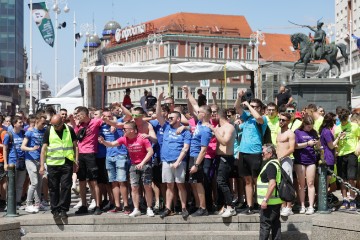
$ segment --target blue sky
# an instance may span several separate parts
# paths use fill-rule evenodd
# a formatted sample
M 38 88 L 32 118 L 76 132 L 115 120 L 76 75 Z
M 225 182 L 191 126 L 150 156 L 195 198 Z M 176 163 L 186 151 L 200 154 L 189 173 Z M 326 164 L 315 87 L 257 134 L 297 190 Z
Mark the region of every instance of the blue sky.
M 80 25 L 86 23 L 92 23 L 93 19 L 95 23 L 98 35 L 101 35 L 104 25 L 110 20 L 114 20 L 120 23 L 122 27 L 129 25 L 136 24 L 179 12 L 189 12 L 240 15 L 244 15 L 253 31 L 259 29 L 264 32 L 279 33 L 286 33 L 291 34 L 297 32 L 309 33 L 309 30 L 295 27 L 287 22 L 289 20 L 301 24 L 314 25 L 320 17 L 325 24 L 334 23 L 335 15 L 335 0 L 304 0 L 300 1 L 286 0 L 166 0 L 139 0 L 135 1 L 113 0 L 68 0 L 68 5 L 70 8 L 70 12 L 66 14 L 63 11 L 59 16 L 59 22 L 67 21 L 67 27 L 63 29 L 58 30 L 58 87 L 62 86 L 72 79 L 73 75 L 73 46 L 74 42 L 73 27 L 73 16 L 75 11 L 77 26 L 77 32 L 80 31 Z M 50 86 L 53 91 L 54 86 L 55 50 L 45 43 L 35 24 L 33 24 L 33 72 L 41 71 L 44 79 Z M 29 49 L 30 44 L 29 33 L 29 10 L 27 5 L 30 0 L 25 0 L 24 33 L 24 40 L 26 49 Z M 85 38 L 82 38 L 76 49 L 76 68 L 78 73 Z M 50 10 L 50 14 L 55 28 L 55 14 Z M 32 2 L 42 2 L 34 0 Z

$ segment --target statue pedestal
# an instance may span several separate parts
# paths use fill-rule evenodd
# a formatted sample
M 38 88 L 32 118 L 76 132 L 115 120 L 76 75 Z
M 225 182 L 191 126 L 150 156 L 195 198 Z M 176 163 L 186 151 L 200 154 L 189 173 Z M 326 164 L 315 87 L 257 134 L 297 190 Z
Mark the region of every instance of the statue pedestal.
M 297 105 L 298 110 L 300 110 L 304 107 L 311 103 L 315 104 L 318 106 L 322 106 L 325 110 L 327 112 L 331 111 L 335 113 L 336 106 L 341 106 L 350 108 L 351 104 L 351 90 L 354 86 L 354 84 L 350 84 L 349 80 L 345 78 L 298 78 L 293 81 L 287 85 L 287 88 L 291 89 L 292 96 Z

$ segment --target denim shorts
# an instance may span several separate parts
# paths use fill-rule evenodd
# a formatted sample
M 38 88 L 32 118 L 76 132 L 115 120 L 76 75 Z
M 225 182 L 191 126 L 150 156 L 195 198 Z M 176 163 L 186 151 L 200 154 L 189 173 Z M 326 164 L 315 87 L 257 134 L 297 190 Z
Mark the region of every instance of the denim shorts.
M 118 155 L 116 156 L 110 157 L 106 157 L 106 167 L 108 175 L 109 182 L 126 182 L 127 180 L 127 172 L 129 164 L 128 165 L 128 160 L 127 155 Z
M 152 183 L 152 168 L 150 164 L 145 164 L 141 170 L 135 169 L 136 165 L 131 165 L 129 172 L 130 172 L 130 183 L 132 187 L 135 187 L 140 185 L 140 181 L 141 183 L 142 181 L 143 185 L 151 185 Z

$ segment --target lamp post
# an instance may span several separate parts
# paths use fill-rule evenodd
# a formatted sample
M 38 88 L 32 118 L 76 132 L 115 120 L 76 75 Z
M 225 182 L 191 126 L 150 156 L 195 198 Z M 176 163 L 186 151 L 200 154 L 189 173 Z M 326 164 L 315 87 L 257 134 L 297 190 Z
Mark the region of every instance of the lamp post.
M 55 59 L 55 84 L 54 95 L 55 97 L 57 93 L 58 83 L 58 45 L 57 41 L 58 37 L 57 35 L 58 29 L 65 28 L 66 26 L 66 22 L 64 22 L 61 24 L 58 23 L 58 16 L 61 12 L 60 4 L 61 5 L 65 5 L 63 9 L 64 12 L 67 13 L 70 11 L 70 8 L 68 7 L 67 0 L 46 0 L 46 5 L 52 5 L 52 9 L 55 13 L 55 37 L 54 41 Z
M 249 46 L 252 47 L 254 46 L 255 50 L 255 59 L 258 67 L 255 76 L 256 76 L 255 79 L 255 98 L 261 99 L 262 97 L 262 90 L 260 73 L 259 54 L 259 45 L 262 44 L 262 46 L 266 46 L 265 37 L 265 35 L 259 30 L 257 30 L 257 31 L 251 34 L 250 37 Z
M 163 45 L 162 36 L 161 34 L 153 33 L 154 34 L 149 34 L 148 36 L 148 40 L 146 44 L 146 45 L 150 46 L 151 44 L 153 45 L 157 45 L 161 46 Z M 153 94 L 156 94 L 156 90 L 155 92 L 156 86 L 156 80 L 153 80 Z M 155 62 L 155 57 L 154 59 L 154 64 Z M 158 57 L 157 55 L 156 57 Z
M 93 24 L 87 23 L 85 23 L 80 25 L 80 32 L 81 30 L 80 36 L 83 36 L 85 33 L 85 35 L 87 39 L 87 67 L 89 67 L 89 62 L 90 58 L 89 53 L 90 49 L 89 46 L 89 42 L 91 34 L 95 35 L 94 34 L 94 33 L 96 30 L 96 26 Z

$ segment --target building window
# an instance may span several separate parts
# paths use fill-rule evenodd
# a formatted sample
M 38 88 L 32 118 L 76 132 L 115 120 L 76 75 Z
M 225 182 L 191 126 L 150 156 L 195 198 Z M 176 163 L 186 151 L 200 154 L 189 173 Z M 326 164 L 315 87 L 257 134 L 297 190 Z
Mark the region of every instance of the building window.
M 246 51 L 246 58 L 247 60 L 251 60 L 252 58 L 252 49 L 251 48 L 247 48 Z
M 266 98 L 266 94 L 267 96 L 266 91 L 266 89 L 263 89 L 262 92 L 262 100 L 265 100 Z
M 274 81 L 278 81 L 278 75 L 274 75 Z
M 237 99 L 237 94 L 238 88 L 233 88 L 233 94 L 232 99 L 236 99 L 235 100 Z
M 210 51 L 210 47 L 209 46 L 205 46 L 204 49 L 204 58 L 210 58 L 211 56 Z
M 153 54 L 151 46 L 149 49 L 149 59 L 153 59 Z
M 233 48 L 233 59 L 239 59 L 239 48 Z
M 146 58 L 147 53 L 146 55 L 146 49 L 143 49 L 143 54 L 142 58 L 143 56 L 143 61 L 144 61 L 148 60 Z
M 171 48 L 170 49 L 169 52 L 171 57 L 176 57 L 178 55 L 177 52 L 177 44 L 170 44 L 167 46 Z
M 191 95 L 194 97 L 195 97 L 195 88 L 190 88 Z
M 191 58 L 195 58 L 196 56 L 196 46 L 195 45 L 191 45 L 190 48 L 190 56 Z
M 274 89 L 273 93 L 274 99 L 275 97 L 278 93 L 278 90 L 276 89 Z
M 141 56 L 141 50 L 138 50 L 138 55 L 137 60 L 138 62 L 142 61 Z
M 224 57 L 224 48 L 223 47 L 219 47 L 218 50 L 218 57 L 219 59 L 223 59 Z
M 218 99 L 223 99 L 223 91 L 220 91 L 220 88 L 218 94 Z
M 181 87 L 178 87 L 177 90 L 177 97 L 178 99 L 182 99 L 182 94 L 183 92 Z
M 154 55 L 156 56 L 154 56 L 156 59 L 159 58 L 159 48 L 157 47 L 156 46 L 155 51 Z
M 266 81 L 266 74 L 262 74 L 262 81 Z

